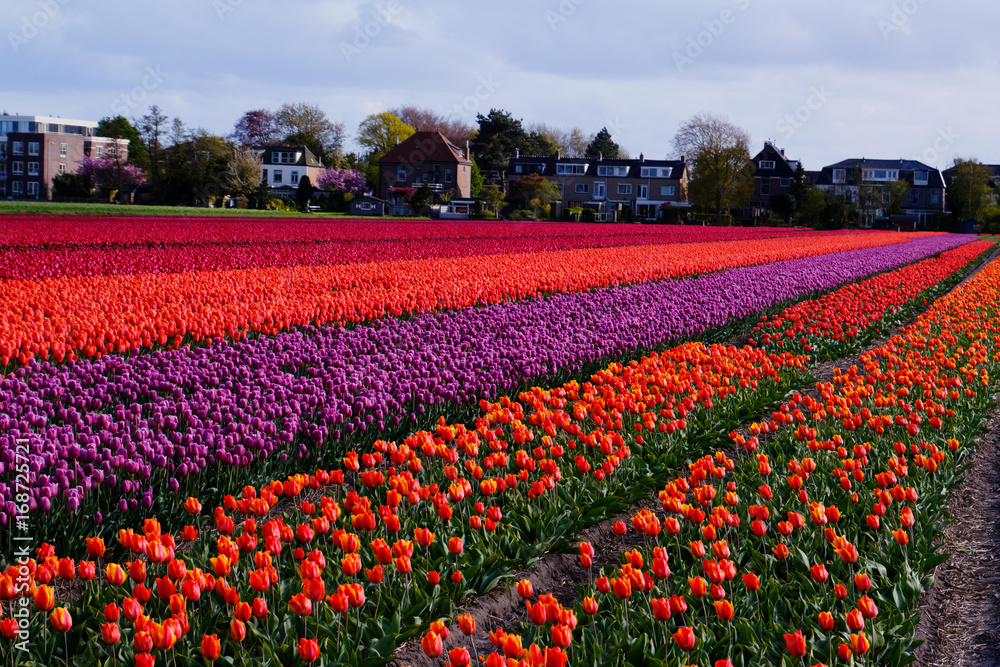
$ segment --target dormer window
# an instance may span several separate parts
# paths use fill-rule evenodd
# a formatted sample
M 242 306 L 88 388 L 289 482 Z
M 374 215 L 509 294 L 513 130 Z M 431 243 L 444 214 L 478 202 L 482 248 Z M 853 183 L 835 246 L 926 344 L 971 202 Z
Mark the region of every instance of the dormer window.
M 918 170 L 914 172 L 914 185 L 927 185 L 929 178 L 929 172 L 926 170 Z
M 775 160 L 761 160 L 759 163 L 759 168 L 763 170 L 770 170 L 775 169 Z
M 641 167 L 641 178 L 669 178 L 672 172 L 671 168 L 643 167 Z
M 586 164 L 557 164 L 557 174 L 585 174 L 586 170 Z
M 598 166 L 598 176 L 625 177 L 628 175 L 628 167 L 624 166 Z
M 846 182 L 846 169 L 840 169 L 836 168 L 832 170 L 832 177 L 833 183 L 842 184 Z

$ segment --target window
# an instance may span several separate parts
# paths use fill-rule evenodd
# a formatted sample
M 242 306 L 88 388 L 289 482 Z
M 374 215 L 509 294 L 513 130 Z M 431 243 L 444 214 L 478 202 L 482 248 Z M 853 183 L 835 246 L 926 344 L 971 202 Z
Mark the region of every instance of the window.
M 290 183 L 296 186 L 299 182 L 299 172 L 295 170 L 292 170 L 290 176 Z
M 603 199 L 606 195 L 606 182 L 596 182 L 594 185 L 594 199 Z
M 66 164 L 64 163 L 60 163 L 58 168 L 58 172 L 61 176 L 62 175 L 66 174 Z
M 671 173 L 671 168 L 641 167 L 641 177 L 646 178 L 669 178 Z
M 279 169 L 275 169 L 273 173 L 273 179 L 274 183 L 282 183 L 282 170 Z
M 864 180 L 875 181 L 886 181 L 897 180 L 898 176 L 898 171 L 892 170 L 875 169 L 871 170 L 864 170 L 863 176 Z
M 628 167 L 622 166 L 598 166 L 598 176 L 610 176 L 625 177 L 628 173 Z
M 643 200 L 648 200 L 648 185 L 638 185 L 638 191 L 637 198 Z
M 2 181 L 6 180 L 7 176 L 7 171 L 6 164 L 1 162 L 0 163 L 0 181 Z
M 771 183 L 769 178 L 762 178 L 760 186 L 760 194 L 763 196 L 770 196 L 771 192 L 771 188 L 770 187 Z
M 759 168 L 763 170 L 773 170 L 775 167 L 775 161 L 771 160 L 761 160 L 759 163 Z
M 451 169 L 446 169 L 445 172 L 445 177 L 444 182 L 447 183 L 451 183 L 453 180 L 453 173 Z
M 619 195 L 628 195 L 632 194 L 632 184 L 618 184 L 617 191 Z
M 19 141 L 15 141 L 13 144 L 13 149 L 12 151 L 14 155 L 24 155 L 24 146 L 23 142 Z
M 28 162 L 28 176 L 37 176 L 39 173 L 39 162 Z
M 931 203 L 935 205 L 940 204 L 940 191 L 935 190 L 931 192 Z
M 660 196 L 674 196 L 675 192 L 675 186 L 661 186 L 660 191 Z
M 272 153 L 272 157 L 271 164 L 293 164 L 297 163 L 297 154 L 293 152 L 277 151 Z
M 783 188 L 788 188 L 790 185 L 790 179 L 788 178 L 784 178 L 780 179 L 780 186 Z
M 40 151 L 40 146 L 39 142 L 29 142 L 28 147 L 28 156 L 38 156 Z
M 557 174 L 584 174 L 586 170 L 586 165 L 582 164 L 557 164 Z
M 61 142 L 60 147 L 59 155 L 64 158 L 67 157 L 68 148 L 68 144 L 66 143 L 62 143 Z
M 24 171 L 24 163 L 20 161 L 13 161 L 12 164 L 12 175 L 23 175 Z
M 405 167 L 401 166 L 397 168 L 397 182 L 401 183 L 406 181 L 407 171 Z
M 429 174 L 425 172 L 425 173 L 422 174 L 422 178 L 421 180 L 425 183 L 427 183 L 429 180 Z
M 882 202 L 886 204 L 890 203 L 891 201 L 891 193 L 889 190 L 885 189 L 882 192 Z
M 370 202 L 361 202 L 357 204 L 357 209 L 361 211 L 371 211 L 375 209 L 374 205 Z
M 262 168 L 262 176 L 261 180 L 266 183 L 268 178 L 268 171 L 265 167 L 263 170 Z
M 914 172 L 914 185 L 927 185 L 929 178 L 929 172 L 926 170 L 918 170 Z
M 832 179 L 834 183 L 838 183 L 842 184 L 846 182 L 846 169 L 836 169 L 836 168 L 832 170 Z
M 910 202 L 911 204 L 915 204 L 919 202 L 919 191 L 915 190 L 911 190 L 910 195 Z
M 96 153 L 95 157 L 97 158 L 101 158 L 102 157 L 103 147 L 99 146 L 97 147 L 96 148 Z
M 588 193 L 589 189 L 588 184 L 584 183 L 579 183 L 575 185 L 575 193 Z
M 517 164 L 519 165 L 515 165 L 515 173 L 519 174 L 523 172 L 523 168 L 521 164 Z
M 19 181 L 12 181 L 12 187 L 11 192 L 13 196 L 19 196 L 23 194 L 23 182 Z
M 27 184 L 27 195 L 37 197 L 39 192 L 39 186 L 38 182 L 30 181 Z

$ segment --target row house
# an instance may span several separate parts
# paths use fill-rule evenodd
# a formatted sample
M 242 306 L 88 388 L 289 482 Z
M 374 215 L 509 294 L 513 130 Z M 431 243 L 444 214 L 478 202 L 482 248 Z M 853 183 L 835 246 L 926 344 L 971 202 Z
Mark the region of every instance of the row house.
M 268 145 L 252 147 L 261 156 L 261 182 L 266 184 L 275 194 L 293 196 L 302 178 L 308 176 L 311 183 L 315 186 L 318 178 L 325 170 L 324 165 L 308 147 L 303 146 Z
M 465 200 L 471 196 L 472 161 L 469 156 L 468 143 L 464 152 L 438 131 L 418 131 L 395 146 L 379 159 L 379 197 L 384 200 L 397 199 L 391 191 L 403 189 L 419 189 L 426 186 L 434 193 L 437 202 L 443 194 L 451 195 L 452 200 L 460 199 Z
M 51 199 L 53 181 L 58 175 L 77 172 L 84 157 L 100 158 L 118 153 L 122 161 L 127 160 L 128 140 L 95 136 L 98 122 L 74 120 L 41 116 L 22 116 L 2 114 L 0 118 L 0 197 L 7 199 Z
M 596 209 L 602 219 L 609 219 L 611 210 L 621 211 L 628 207 L 637 218 L 650 220 L 658 218 L 661 208 L 669 206 L 687 206 L 688 166 L 683 156 L 680 160 L 648 160 L 641 154 L 638 159 L 602 159 L 520 156 L 519 154 L 509 160 L 507 173 L 508 187 L 529 174 L 538 174 L 560 185 L 561 197 L 556 215 L 560 215 L 562 210 L 587 207 Z
M 850 201 L 857 200 L 859 183 L 864 183 L 878 187 L 883 185 L 881 203 L 888 204 L 890 199 L 887 187 L 889 183 L 899 180 L 905 182 L 910 188 L 903 206 L 905 214 L 913 218 L 918 226 L 925 226 L 932 215 L 945 210 L 944 182 L 940 171 L 916 160 L 877 160 L 860 158 L 845 160 L 825 167 L 821 170 L 816 183 L 817 188 L 829 191 Z M 884 217 L 886 209 L 878 208 L 871 217 L 863 222 L 864 226 L 871 227 L 875 218 Z

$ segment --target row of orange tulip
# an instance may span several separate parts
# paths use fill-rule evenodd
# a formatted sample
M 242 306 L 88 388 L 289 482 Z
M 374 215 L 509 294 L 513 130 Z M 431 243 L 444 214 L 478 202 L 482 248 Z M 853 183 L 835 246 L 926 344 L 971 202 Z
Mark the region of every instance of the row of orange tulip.
M 297 325 L 357 323 L 378 318 L 531 298 L 554 292 L 568 292 L 717 271 L 724 269 L 905 242 L 909 236 L 889 233 L 674 245 L 586 249 L 552 252 L 383 262 L 329 266 L 278 267 L 225 271 L 0 281 L 0 366 L 39 359 L 59 361 L 157 347 L 169 347 L 221 337 L 242 338 L 253 332 L 270 335 Z

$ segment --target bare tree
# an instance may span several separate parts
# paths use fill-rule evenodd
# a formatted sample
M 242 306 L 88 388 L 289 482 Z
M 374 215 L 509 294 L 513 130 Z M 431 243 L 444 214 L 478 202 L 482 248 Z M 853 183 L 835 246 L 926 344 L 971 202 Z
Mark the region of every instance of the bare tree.
M 749 202 L 753 185 L 753 166 L 749 150 L 750 138 L 748 133 L 725 118 L 709 113 L 699 113 L 680 127 L 674 138 L 674 147 L 678 156 L 685 156 L 691 165 L 692 172 L 689 183 L 690 198 L 704 208 L 714 209 L 716 224 L 721 224 L 722 209 L 745 206 Z
M 263 164 L 261 155 L 256 151 L 250 148 L 235 148 L 227 168 L 227 183 L 231 191 L 240 196 L 250 198 L 258 188 L 261 181 L 262 169 Z
M 322 161 L 326 162 L 332 158 L 339 158 L 345 138 L 345 128 L 343 124 L 331 121 L 318 106 L 301 103 L 283 105 L 276 113 L 278 127 L 285 138 L 285 142 L 306 144 Z
M 586 134 L 580 128 L 576 127 L 568 130 L 543 123 L 532 123 L 526 128 L 528 132 L 538 133 L 558 147 L 563 157 L 571 157 L 576 158 L 584 156 L 589 140 Z
M 474 136 L 476 130 L 473 126 L 459 119 L 447 117 L 430 109 L 411 106 L 402 106 L 389 110 L 389 112 L 417 131 L 439 131 L 447 138 L 458 146 L 462 146 Z

